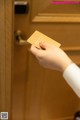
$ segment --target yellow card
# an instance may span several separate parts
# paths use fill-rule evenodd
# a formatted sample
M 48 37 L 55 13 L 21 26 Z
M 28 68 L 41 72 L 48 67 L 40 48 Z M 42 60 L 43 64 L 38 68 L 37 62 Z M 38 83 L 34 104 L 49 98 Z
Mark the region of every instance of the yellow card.
M 34 45 L 35 47 L 40 48 L 39 43 L 42 41 L 52 44 L 58 47 L 62 46 L 61 45 L 61 44 L 47 36 L 42 33 L 38 31 L 35 31 L 30 37 L 27 41 L 29 43 Z

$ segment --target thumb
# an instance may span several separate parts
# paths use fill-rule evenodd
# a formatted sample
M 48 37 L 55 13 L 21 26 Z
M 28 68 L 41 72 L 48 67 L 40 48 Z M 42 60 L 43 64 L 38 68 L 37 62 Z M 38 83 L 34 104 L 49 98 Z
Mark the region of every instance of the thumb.
M 52 45 L 47 42 L 41 41 L 39 44 L 41 48 L 45 50 L 51 48 Z

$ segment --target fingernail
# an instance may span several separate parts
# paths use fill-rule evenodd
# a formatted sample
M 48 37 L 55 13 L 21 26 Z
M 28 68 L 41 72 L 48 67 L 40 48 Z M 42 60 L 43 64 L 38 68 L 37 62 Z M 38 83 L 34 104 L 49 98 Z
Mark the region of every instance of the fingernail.
M 40 44 L 46 43 L 44 41 L 40 41 Z

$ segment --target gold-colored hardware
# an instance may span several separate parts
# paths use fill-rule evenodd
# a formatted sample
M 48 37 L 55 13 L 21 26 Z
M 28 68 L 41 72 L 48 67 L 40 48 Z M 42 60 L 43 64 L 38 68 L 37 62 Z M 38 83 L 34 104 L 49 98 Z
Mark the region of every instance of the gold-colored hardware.
M 24 45 L 29 44 L 26 42 L 28 41 L 24 39 L 24 33 L 23 33 L 19 30 L 18 29 L 15 33 L 16 43 L 20 45 Z

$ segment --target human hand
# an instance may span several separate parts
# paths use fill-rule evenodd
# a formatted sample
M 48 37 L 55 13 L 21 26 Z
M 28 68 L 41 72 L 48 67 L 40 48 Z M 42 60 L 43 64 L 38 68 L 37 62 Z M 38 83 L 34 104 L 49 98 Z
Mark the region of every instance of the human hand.
M 41 49 L 37 49 L 36 47 L 32 45 L 30 49 L 31 52 L 35 55 L 39 62 L 43 67 L 55 70 L 62 71 L 63 72 L 70 63 L 71 65 L 72 61 L 71 60 L 63 50 L 59 48 L 54 45 L 48 43 L 42 42 L 39 44 Z

